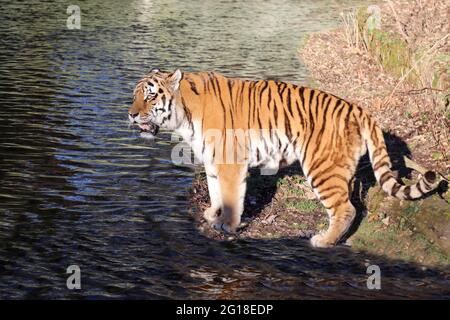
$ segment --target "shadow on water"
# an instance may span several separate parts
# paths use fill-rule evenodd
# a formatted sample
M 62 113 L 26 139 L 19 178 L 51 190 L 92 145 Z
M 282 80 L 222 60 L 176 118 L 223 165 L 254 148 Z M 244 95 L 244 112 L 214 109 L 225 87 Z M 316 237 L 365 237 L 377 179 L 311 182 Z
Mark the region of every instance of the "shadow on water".
M 233 244 L 226 244 L 228 251 L 242 257 L 245 251 L 245 258 L 255 263 L 251 265 L 235 265 L 234 269 L 228 273 L 221 272 L 209 281 L 219 284 L 223 281 L 223 290 L 217 298 L 262 298 L 266 297 L 286 299 L 293 298 L 344 298 L 348 299 L 361 298 L 375 299 L 380 298 L 450 298 L 450 274 L 448 269 L 425 269 L 419 265 L 398 260 L 393 260 L 380 256 L 360 253 L 356 254 L 351 249 L 341 246 L 331 249 L 317 249 L 311 248 L 308 240 L 284 238 L 265 240 L 240 240 Z M 381 273 L 381 290 L 368 290 L 367 281 L 370 274 L 366 272 L 369 265 L 376 265 L 380 267 Z M 271 269 L 264 274 L 253 275 L 251 279 L 246 278 L 233 280 L 239 272 L 250 269 L 254 271 L 254 266 L 261 270 Z M 262 251 L 264 255 L 263 261 L 261 257 Z
M 431 268 L 426 269 L 416 264 L 363 253 L 356 253 L 348 248 L 341 246 L 331 249 L 312 249 L 307 240 L 286 238 L 263 240 L 212 241 L 204 236 L 195 240 L 196 248 L 192 253 L 167 249 L 159 250 L 158 255 L 163 262 L 170 258 L 171 263 L 166 265 L 157 273 L 165 279 L 165 285 L 149 281 L 148 277 L 155 271 L 135 265 L 132 273 L 126 272 L 126 268 L 111 272 L 111 278 L 120 277 L 121 281 L 105 286 L 103 281 L 91 283 L 88 278 L 83 281 L 88 292 L 69 295 L 77 298 L 116 297 L 139 298 L 143 296 L 148 298 L 201 299 L 344 299 L 412 299 L 450 299 L 450 270 Z M 378 265 L 381 271 L 381 289 L 371 289 L 367 287 L 368 277 L 373 273 L 366 273 L 369 265 Z M 196 252 L 209 259 L 199 263 L 196 258 Z M 149 253 L 140 253 L 137 258 L 145 260 L 149 257 Z M 88 290 L 92 287 L 102 285 L 102 290 Z M 199 252 L 200 245 L 205 248 Z

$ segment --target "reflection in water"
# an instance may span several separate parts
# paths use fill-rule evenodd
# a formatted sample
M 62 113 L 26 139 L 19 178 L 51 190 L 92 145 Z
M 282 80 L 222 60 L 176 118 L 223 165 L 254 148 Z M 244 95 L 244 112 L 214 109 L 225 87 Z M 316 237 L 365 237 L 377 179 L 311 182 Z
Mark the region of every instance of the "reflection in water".
M 313 250 L 302 240 L 215 242 L 200 236 L 187 212 L 186 192 L 192 178 L 192 169 L 174 166 L 170 161 L 171 144 L 168 132 L 154 142 L 143 141 L 127 124 L 125 104 L 129 104 L 134 83 L 151 67 L 158 66 L 169 71 L 178 67 L 186 71 L 215 70 L 227 75 L 254 78 L 278 78 L 294 82 L 305 82 L 306 72 L 296 57 L 296 48 L 303 35 L 336 24 L 338 12 L 355 1 L 296 1 L 196 2 L 155 0 L 151 1 L 118 1 L 81 3 L 81 30 L 66 30 L 67 2 L 2 3 L 0 14 L 3 27 L 0 32 L 0 103 L 0 298 L 126 297 L 132 298 L 212 298 L 415 297 L 440 297 L 449 287 L 449 274 L 357 254 L 344 247 L 329 251 Z M 367 259 L 380 265 L 383 271 L 383 290 L 378 292 L 367 291 L 365 284 Z M 79 265 L 82 272 L 82 291 L 73 292 L 66 289 L 66 268 L 73 263 Z

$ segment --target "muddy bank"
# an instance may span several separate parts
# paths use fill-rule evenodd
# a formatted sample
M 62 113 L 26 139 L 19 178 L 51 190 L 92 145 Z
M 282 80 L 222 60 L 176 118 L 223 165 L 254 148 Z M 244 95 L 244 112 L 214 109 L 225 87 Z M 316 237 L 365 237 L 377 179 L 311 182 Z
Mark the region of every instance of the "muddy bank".
M 441 13 L 446 4 L 442 1 L 424 1 L 429 4 L 423 7 L 423 1 L 410 3 L 390 2 L 381 6 L 381 25 L 378 31 L 367 34 L 367 8 L 362 8 L 352 13 L 355 21 L 346 20 L 342 27 L 322 33 L 314 34 L 303 40 L 298 55 L 311 72 L 311 86 L 333 93 L 363 106 L 369 110 L 385 131 L 389 152 L 399 176 L 406 184 L 414 183 L 419 176 L 416 172 L 406 169 L 402 159 L 405 154 L 424 167 L 436 170 L 448 177 L 449 170 L 448 153 L 448 78 L 440 71 L 448 50 L 448 42 L 444 35 L 448 32 L 447 20 Z M 352 250 L 366 252 L 429 266 L 450 264 L 450 196 L 443 183 L 439 192 L 419 201 L 400 201 L 384 194 L 375 182 L 369 164 L 366 159 L 361 162 L 352 199 L 359 212 L 351 237 L 343 245 L 351 246 Z M 300 168 L 294 166 L 283 169 L 275 176 L 262 176 L 257 169 L 250 172 L 242 226 L 238 233 L 230 238 L 210 228 L 202 217 L 202 211 L 209 206 L 209 200 L 205 175 L 201 171 L 197 174 L 191 192 L 192 213 L 196 220 L 200 231 L 209 237 L 220 240 L 239 238 L 273 239 L 285 237 L 307 238 L 328 227 L 326 212 L 305 181 Z M 385 55 L 382 50 L 392 51 L 392 45 L 406 50 L 408 58 L 397 62 L 387 60 L 396 58 L 403 59 L 401 54 Z M 352 42 L 355 38 L 349 39 L 348 25 L 354 22 L 359 44 Z M 404 71 L 393 66 L 404 65 Z M 428 64 L 419 66 L 418 60 Z M 411 66 L 418 70 L 409 72 Z

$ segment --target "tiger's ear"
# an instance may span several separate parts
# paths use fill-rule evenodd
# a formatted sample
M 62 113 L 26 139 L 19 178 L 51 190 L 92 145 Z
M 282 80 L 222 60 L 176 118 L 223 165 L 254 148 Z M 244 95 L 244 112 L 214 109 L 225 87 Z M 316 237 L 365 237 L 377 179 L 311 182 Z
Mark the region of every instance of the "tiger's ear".
M 180 83 L 181 80 L 183 76 L 182 72 L 178 69 L 177 70 L 168 76 L 168 80 L 167 81 L 172 91 L 174 91 L 178 90 Z

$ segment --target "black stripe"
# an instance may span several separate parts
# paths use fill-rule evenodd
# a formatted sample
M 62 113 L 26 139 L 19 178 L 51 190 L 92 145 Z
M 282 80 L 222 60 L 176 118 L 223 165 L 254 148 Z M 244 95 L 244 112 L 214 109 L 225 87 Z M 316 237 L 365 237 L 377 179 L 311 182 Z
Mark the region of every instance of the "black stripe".
M 253 98 L 250 95 L 249 98 L 249 106 L 248 110 L 244 110 L 248 112 L 247 117 L 247 129 L 251 128 L 250 127 L 250 124 L 251 116 L 256 105 L 255 102 L 255 96 L 254 92 L 257 90 L 255 88 L 253 91 Z M 251 97 L 252 99 L 250 99 Z
M 314 188 L 318 188 L 320 186 L 324 183 L 332 178 L 337 178 L 347 183 L 347 178 L 339 174 L 333 174 L 323 179 L 319 182 L 316 185 L 315 183 L 317 178 L 318 180 L 319 176 L 314 177 L 311 182 L 311 186 Z
M 199 93 L 194 82 L 192 80 L 188 79 L 186 80 L 188 81 L 190 85 L 190 89 L 197 95 L 199 95 Z
M 388 154 L 385 154 L 383 157 L 375 162 L 374 163 L 373 168 L 374 166 L 374 170 L 376 170 L 380 167 L 379 163 L 382 161 L 383 161 L 387 164 L 388 168 L 389 166 L 388 161 L 384 161 L 387 158 L 389 158 Z
M 347 195 L 345 198 L 341 199 L 334 203 L 330 209 L 332 208 L 336 209 L 334 211 L 338 208 L 343 204 L 347 203 L 349 199 Z M 334 216 L 334 212 L 333 211 L 332 216 Z
M 270 86 L 269 85 L 268 92 L 268 101 L 267 105 L 269 112 L 269 125 L 271 129 L 273 126 L 272 121 L 272 117 L 270 115 L 271 111 L 271 107 L 270 107 L 273 100 L 272 97 L 272 90 Z M 259 120 L 259 116 L 258 114 L 258 118 Z M 276 127 L 276 124 L 275 125 Z
M 259 106 L 256 101 L 257 97 L 255 96 L 257 95 L 258 83 L 255 83 L 253 87 L 252 102 L 253 102 L 252 109 L 253 110 L 259 107 Z M 248 129 L 250 129 L 250 114 L 248 115 L 249 119 L 249 124 Z M 254 110 L 252 113 L 254 114 Z
M 410 193 L 411 193 L 411 186 L 406 186 L 404 189 L 404 194 L 406 198 L 406 199 L 411 200 L 412 200 Z
M 310 93 L 309 104 L 308 108 L 309 112 L 309 118 L 310 124 L 309 133 L 306 145 L 304 149 L 304 154 L 301 161 L 301 165 L 302 167 L 306 159 L 309 145 L 310 141 L 311 142 L 313 134 L 314 134 L 314 127 L 315 125 L 312 112 L 311 106 L 312 100 L 313 100 L 315 91 L 311 89 Z
M 383 147 L 380 147 L 378 148 L 373 152 L 372 157 L 372 161 L 374 161 L 376 157 L 380 155 L 384 149 Z
M 268 81 L 264 81 L 263 83 L 264 83 L 263 87 L 260 90 L 259 99 L 260 104 L 262 100 L 262 96 L 265 90 L 267 89 L 268 85 Z
M 334 185 L 332 186 L 331 186 L 321 190 L 319 190 L 317 191 L 321 194 L 328 191 L 335 189 L 339 189 L 344 191 L 345 193 L 345 189 L 338 185 Z
M 298 103 L 298 100 L 297 99 L 293 100 L 295 101 L 295 105 L 297 105 L 295 107 L 299 115 L 299 117 L 301 121 L 302 125 L 302 129 L 305 130 L 305 120 L 303 115 L 300 109 L 300 107 Z M 299 96 L 300 98 L 300 93 Z
M 349 109 L 344 122 L 346 126 L 346 128 L 349 128 L 348 124 L 350 116 L 351 112 L 352 114 L 353 108 L 353 104 L 349 104 Z
M 379 144 L 379 142 L 377 134 L 377 127 L 374 125 L 371 131 L 371 135 L 370 136 L 375 146 L 378 146 Z M 375 124 L 374 120 L 373 123 Z
M 313 154 L 317 154 L 317 153 L 319 149 L 322 144 L 322 138 L 325 128 L 327 124 L 326 117 L 327 110 L 329 106 L 331 101 L 331 96 L 326 105 L 324 109 L 324 117 L 323 122 L 318 135 L 316 139 L 317 142 L 315 148 L 313 152 Z M 322 102 L 323 104 L 323 101 Z
M 194 126 L 192 120 L 192 115 L 190 111 L 186 106 L 186 103 L 183 97 L 181 97 L 181 100 L 182 104 L 186 119 L 187 120 L 192 131 L 191 140 L 195 133 Z
M 299 96 L 301 100 L 301 107 L 305 108 L 304 107 L 304 95 L 305 87 L 300 87 L 299 90 Z
M 432 189 L 432 185 L 428 183 L 428 181 L 426 179 L 422 178 L 422 182 L 423 180 L 425 187 L 428 189 L 426 190 L 430 190 Z
M 416 186 L 418 190 L 421 194 L 421 195 L 425 194 L 425 193 L 422 188 L 420 182 L 416 184 Z
M 279 91 L 281 98 L 282 99 L 283 99 L 282 96 L 284 92 L 287 87 L 287 84 L 283 82 L 282 81 L 279 85 L 279 89 L 281 85 L 282 87 L 281 91 Z
M 401 188 L 402 186 L 398 183 L 396 182 L 392 188 L 391 193 L 392 196 L 396 196 L 396 195 Z
M 384 166 L 385 166 L 389 167 L 389 163 L 385 161 L 380 161 L 382 160 L 378 161 L 374 167 L 373 168 L 374 172 L 375 171 L 379 169 Z
M 290 121 L 286 115 L 285 116 L 285 133 L 288 139 L 289 143 L 291 142 L 292 134 L 291 130 Z
M 232 92 L 233 88 L 233 85 L 232 80 L 227 79 L 227 84 L 229 91 L 231 103 L 234 104 Z
M 169 101 L 168 110 L 169 114 L 168 115 L 168 120 L 170 121 L 172 113 L 170 109 L 171 109 L 172 105 L 172 103 L 173 99 L 170 99 Z
M 226 108 L 220 95 L 218 96 L 220 101 L 223 113 L 223 122 L 222 135 L 223 137 L 225 126 L 226 128 Z M 215 83 L 212 78 L 211 83 L 211 84 L 213 88 L 215 95 L 217 96 L 215 85 Z M 224 144 L 225 146 L 225 143 Z
M 273 102 L 274 106 L 274 114 L 275 126 L 278 127 L 278 105 L 275 100 L 274 98 Z
M 288 88 L 287 95 L 287 99 L 286 104 L 287 102 L 287 108 L 289 112 L 290 117 L 293 117 L 292 111 L 291 100 L 291 92 L 290 88 Z
M 391 178 L 393 178 L 392 173 L 391 171 L 387 171 L 383 173 L 380 177 L 380 181 L 379 181 L 381 186 Z
M 321 157 L 316 157 L 318 158 L 314 159 L 310 165 L 309 172 L 307 173 L 311 176 L 312 176 L 314 171 L 319 168 L 322 163 L 323 165 L 323 160 L 325 160 Z M 331 164 L 331 165 L 324 169 L 322 171 L 314 175 L 319 175 L 323 172 L 327 171 L 331 171 L 335 166 L 338 166 L 334 163 Z M 328 154 L 329 153 L 325 154 L 328 155 Z

